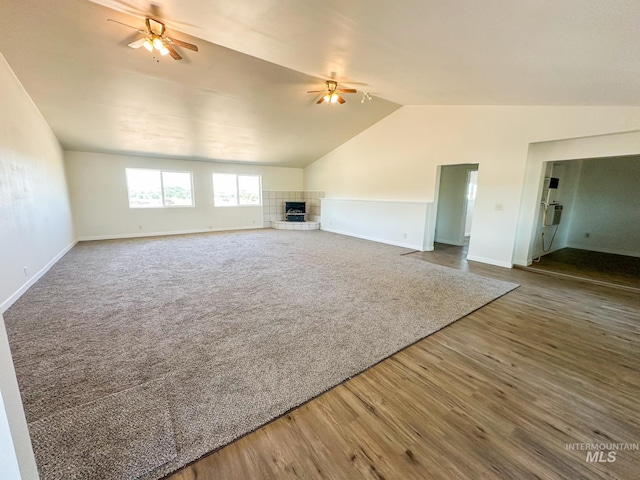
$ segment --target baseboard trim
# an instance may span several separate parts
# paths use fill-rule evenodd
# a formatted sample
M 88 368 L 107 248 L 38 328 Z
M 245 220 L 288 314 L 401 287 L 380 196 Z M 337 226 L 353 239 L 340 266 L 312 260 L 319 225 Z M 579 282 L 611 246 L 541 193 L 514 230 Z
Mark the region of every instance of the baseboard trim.
M 52 267 L 56 263 L 77 244 L 79 240 L 75 240 L 60 252 L 41 269 L 24 284 L 19 289 L 0 305 L 0 313 L 4 313 L 32 286 L 49 271 Z
M 510 262 L 506 262 L 488 258 L 471 255 L 467 255 L 466 259 L 472 261 L 479 262 L 510 269 L 513 268 L 513 264 Z
M 180 235 L 202 233 L 243 230 L 249 230 L 269 228 L 268 227 L 253 225 L 251 226 L 214 228 L 210 229 L 199 229 L 175 231 L 163 232 L 139 233 L 129 234 L 122 234 L 108 235 L 94 236 L 80 237 L 77 241 L 88 241 L 107 240 L 120 239 L 137 238 L 150 237 L 163 236 Z
M 514 259 L 513 262 L 513 266 L 529 266 L 533 261 L 534 260 L 520 259 Z
M 413 249 L 419 251 L 423 251 L 423 246 L 418 244 L 412 244 L 399 242 L 363 235 L 353 233 L 334 229 L 328 228 L 321 224 L 321 229 L 328 232 L 367 240 L 390 245 Z

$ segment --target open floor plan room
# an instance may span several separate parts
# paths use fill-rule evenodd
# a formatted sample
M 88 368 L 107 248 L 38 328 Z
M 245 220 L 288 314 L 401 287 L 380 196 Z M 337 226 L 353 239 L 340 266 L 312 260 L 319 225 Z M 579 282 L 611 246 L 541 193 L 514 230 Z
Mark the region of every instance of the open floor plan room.
M 379 0 L 328 1 L 166 0 L 0 0 L 0 476 L 2 480 L 405 479 L 636 479 L 640 470 L 640 188 L 639 2 L 582 0 L 524 2 L 425 1 L 393 4 Z

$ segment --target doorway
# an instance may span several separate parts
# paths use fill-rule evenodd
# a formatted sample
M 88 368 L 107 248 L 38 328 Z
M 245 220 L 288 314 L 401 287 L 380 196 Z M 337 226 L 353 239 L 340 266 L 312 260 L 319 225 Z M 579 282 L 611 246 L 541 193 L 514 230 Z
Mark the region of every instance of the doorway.
M 465 217 L 465 226 L 464 233 L 465 237 L 470 237 L 471 233 L 471 228 L 473 220 L 473 213 L 475 204 L 475 200 L 477 189 L 477 184 L 478 172 L 477 168 L 474 170 L 469 170 L 468 172 L 466 196 L 467 196 L 467 201 Z
M 544 178 L 542 182 L 538 220 L 534 223 L 533 262 L 527 267 L 538 272 L 578 278 L 596 283 L 639 289 L 640 283 L 640 211 L 633 206 L 640 204 L 640 192 L 637 187 L 640 176 L 640 155 L 557 161 L 543 163 Z M 556 214 L 552 217 L 548 212 L 548 207 L 555 207 Z
M 435 229 L 435 243 L 464 247 L 468 247 L 470 237 L 472 229 L 473 217 L 478 179 L 478 164 L 459 164 L 457 165 L 445 165 L 440 167 L 440 177 L 438 190 Z M 434 248 L 438 248 L 437 244 Z

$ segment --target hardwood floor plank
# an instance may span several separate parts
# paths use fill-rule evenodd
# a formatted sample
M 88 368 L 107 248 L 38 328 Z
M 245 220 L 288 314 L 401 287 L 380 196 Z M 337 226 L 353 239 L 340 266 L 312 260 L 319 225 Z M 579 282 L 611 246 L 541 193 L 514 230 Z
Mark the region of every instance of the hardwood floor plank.
M 636 479 L 640 470 L 640 451 L 618 451 L 615 463 L 586 462 L 586 450 L 568 450 L 567 443 L 640 443 L 640 297 L 632 292 L 516 270 L 503 269 L 464 260 L 464 249 L 451 248 L 433 252 L 408 254 L 417 262 L 428 261 L 522 284 L 520 288 L 404 350 L 275 421 L 176 473 L 170 480 L 235 479 L 561 479 Z
M 631 288 L 640 291 L 640 258 L 636 257 L 570 248 L 564 248 L 545 255 L 528 267 L 529 270 L 552 275 L 564 275 L 578 279 L 583 279 L 604 284 L 616 285 L 625 288 Z

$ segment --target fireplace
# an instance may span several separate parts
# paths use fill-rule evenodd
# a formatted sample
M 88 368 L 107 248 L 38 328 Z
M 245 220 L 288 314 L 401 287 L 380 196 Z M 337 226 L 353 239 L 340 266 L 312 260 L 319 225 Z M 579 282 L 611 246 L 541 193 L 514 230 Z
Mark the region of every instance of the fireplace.
M 285 220 L 289 222 L 305 222 L 306 206 L 306 202 L 285 202 Z

